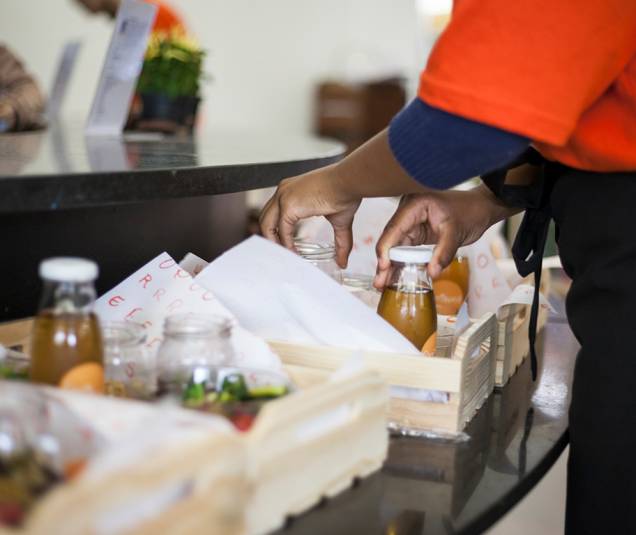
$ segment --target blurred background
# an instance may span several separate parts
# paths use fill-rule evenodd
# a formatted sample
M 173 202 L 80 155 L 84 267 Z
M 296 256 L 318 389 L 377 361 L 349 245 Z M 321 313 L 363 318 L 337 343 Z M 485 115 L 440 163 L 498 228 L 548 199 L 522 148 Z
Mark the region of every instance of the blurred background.
M 212 79 L 202 87 L 203 105 L 200 119 L 203 126 L 278 130 L 303 133 L 314 131 L 315 98 L 318 85 L 325 80 L 364 82 L 397 77 L 404 79 L 407 95 L 413 95 L 419 70 L 424 64 L 431 35 L 426 35 L 430 22 L 418 20 L 418 16 L 448 12 L 449 2 L 418 2 L 410 0 L 271 0 L 267 2 L 206 0 L 176 0 L 167 3 L 181 14 L 186 26 L 207 52 L 205 71 Z M 81 39 L 82 47 L 64 104 L 63 115 L 85 117 L 90 107 L 112 30 L 112 21 L 105 15 L 92 15 L 73 0 L 2 0 L 0 8 L 0 39 L 17 53 L 46 90 L 51 84 L 63 45 L 70 39 Z

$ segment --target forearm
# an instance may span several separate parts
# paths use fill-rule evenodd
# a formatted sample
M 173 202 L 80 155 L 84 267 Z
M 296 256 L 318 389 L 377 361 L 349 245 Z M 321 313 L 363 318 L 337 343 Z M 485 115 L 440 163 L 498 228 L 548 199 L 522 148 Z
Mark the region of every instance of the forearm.
M 521 136 L 451 114 L 428 105 L 416 98 L 392 120 L 390 127 L 376 136 L 334 167 L 334 179 L 352 198 L 386 196 L 429 192 L 433 190 L 448 189 L 472 177 L 479 176 L 503 167 L 527 150 L 529 141 Z
M 398 196 L 414 193 L 426 193 L 430 190 L 409 176 L 395 158 L 389 145 L 387 128 L 364 144 L 333 167 L 334 180 L 337 182 L 337 186 L 351 198 Z

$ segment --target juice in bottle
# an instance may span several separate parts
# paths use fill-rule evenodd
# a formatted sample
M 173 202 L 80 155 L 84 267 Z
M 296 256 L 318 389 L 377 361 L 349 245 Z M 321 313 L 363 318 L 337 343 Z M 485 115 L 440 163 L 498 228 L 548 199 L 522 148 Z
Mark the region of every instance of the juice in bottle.
M 378 307 L 378 314 L 391 324 L 420 350 L 431 355 L 435 352 L 437 321 L 435 299 L 427 269 L 432 252 L 429 248 L 400 246 L 392 248 L 389 253 L 392 265 L 392 270 L 389 283 L 383 292 Z
M 68 388 L 103 392 L 104 386 L 102 338 L 98 320 L 93 310 L 96 295 L 94 285 L 98 273 L 97 264 L 88 260 L 77 258 L 52 258 L 42 262 L 40 266 L 40 275 L 44 283 L 43 295 L 39 312 L 34 321 L 32 337 L 30 379 L 34 382 L 43 383 Z
M 433 282 L 433 288 L 435 296 L 435 300 L 438 314 L 445 315 L 456 315 L 464 302 L 468 294 L 470 273 L 468 259 L 464 256 L 458 255 L 453 260 L 440 274 Z

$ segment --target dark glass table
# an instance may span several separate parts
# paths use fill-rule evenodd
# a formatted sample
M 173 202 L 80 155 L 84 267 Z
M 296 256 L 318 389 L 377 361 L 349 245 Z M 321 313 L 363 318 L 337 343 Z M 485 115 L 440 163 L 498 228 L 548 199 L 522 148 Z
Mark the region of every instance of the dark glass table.
M 35 314 L 40 287 L 36 266 L 45 257 L 68 255 L 92 258 L 100 264 L 100 277 L 97 283 L 98 292 L 107 291 L 161 252 L 168 251 L 178 262 L 188 251 L 210 260 L 245 238 L 248 223 L 245 191 L 276 185 L 280 180 L 336 161 L 344 154 L 342 143 L 308 136 L 291 136 L 273 132 L 206 131 L 191 137 L 180 138 L 151 134 L 127 134 L 122 138 L 86 138 L 81 123 L 61 123 L 39 132 L 0 135 L 0 249 L 4 256 L 0 268 L 0 322 Z
M 334 162 L 342 156 L 345 148 L 341 143 L 310 136 L 293 136 L 272 132 L 250 132 L 213 130 L 202 132 L 193 137 L 173 137 L 151 133 L 127 133 L 122 137 L 85 137 L 81 123 L 53 124 L 48 130 L 0 135 L 0 214 L 55 210 L 239 192 L 276 185 L 280 180 Z
M 408 535 L 481 533 L 491 526 L 516 504 L 543 476 L 559 457 L 567 444 L 567 411 L 569 403 L 569 389 L 578 345 L 561 311 L 551 317 L 539 340 L 540 370 L 536 384 L 531 379 L 528 357 L 506 386 L 490 397 L 465 430 L 469 438 L 465 441 L 453 442 L 434 439 L 395 437 L 391 438 L 389 455 L 382 471 L 358 483 L 350 489 L 299 517 L 291 519 L 279 535 L 300 535 L 322 533 L 333 535 L 367 534 Z M 557 309 L 563 310 L 562 302 L 556 302 Z

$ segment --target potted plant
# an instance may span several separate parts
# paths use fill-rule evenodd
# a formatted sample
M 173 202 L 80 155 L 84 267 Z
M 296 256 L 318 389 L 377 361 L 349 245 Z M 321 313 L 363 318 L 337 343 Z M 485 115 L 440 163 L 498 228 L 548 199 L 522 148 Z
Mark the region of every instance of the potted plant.
M 136 125 L 144 129 L 154 129 L 153 124 L 160 130 L 177 130 L 182 126 L 192 131 L 200 98 L 200 84 L 203 77 L 202 66 L 205 53 L 196 43 L 182 32 L 174 31 L 170 33 L 154 32 L 150 37 L 137 87 L 137 93 L 141 102 L 141 111 Z

